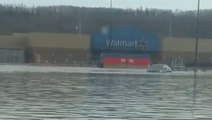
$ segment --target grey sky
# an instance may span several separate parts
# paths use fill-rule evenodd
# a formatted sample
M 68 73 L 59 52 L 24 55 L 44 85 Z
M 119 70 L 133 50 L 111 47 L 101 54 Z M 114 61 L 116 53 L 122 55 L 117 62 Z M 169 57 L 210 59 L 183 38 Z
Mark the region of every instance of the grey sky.
M 149 8 L 156 8 L 169 9 L 176 10 L 174 9 L 192 10 L 196 9 L 197 5 L 197 0 L 113 0 L 113 6 L 119 8 L 140 8 L 141 6 L 144 8 L 148 7 Z M 35 6 L 42 5 L 40 6 L 57 5 L 69 5 L 80 6 L 99 7 L 109 7 L 110 0 L 0 0 L 0 3 L 3 4 L 18 4 L 22 3 L 27 5 L 30 6 Z M 212 0 L 201 0 L 201 8 L 204 9 L 211 9 L 212 7 Z

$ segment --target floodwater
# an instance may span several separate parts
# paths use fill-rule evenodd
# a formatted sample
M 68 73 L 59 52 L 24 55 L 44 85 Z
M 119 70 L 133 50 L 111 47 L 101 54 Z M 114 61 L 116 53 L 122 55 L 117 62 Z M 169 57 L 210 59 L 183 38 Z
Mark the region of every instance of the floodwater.
M 212 72 L 209 72 L 198 74 L 196 78 L 189 72 L 163 74 L 147 74 L 144 70 L 139 73 L 139 70 L 121 70 L 85 68 L 57 67 L 16 66 L 5 65 L 0 65 L 0 119 L 5 120 L 88 120 L 138 120 L 158 120 L 201 119 L 212 119 Z

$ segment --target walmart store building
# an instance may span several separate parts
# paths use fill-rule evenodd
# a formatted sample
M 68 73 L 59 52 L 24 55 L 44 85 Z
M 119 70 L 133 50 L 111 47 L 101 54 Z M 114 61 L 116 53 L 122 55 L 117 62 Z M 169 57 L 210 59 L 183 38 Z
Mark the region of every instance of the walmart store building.
M 117 28 L 110 31 L 104 31 L 96 33 L 94 33 L 91 37 L 90 47 L 91 51 L 92 59 L 96 61 L 97 61 L 97 65 L 100 67 L 119 67 L 124 68 L 122 67 L 139 68 L 145 68 L 149 66 L 150 64 L 154 63 L 158 63 L 160 58 L 160 40 L 158 36 L 156 34 L 143 32 L 142 30 L 134 28 Z
M 116 68 L 145 68 L 151 64 L 158 63 L 164 63 L 174 67 L 177 66 L 185 66 L 194 62 L 194 58 L 195 42 L 195 38 L 179 38 L 167 37 L 161 38 L 156 34 L 147 32 L 137 28 L 127 27 L 120 27 L 118 28 L 113 28 L 112 30 L 108 30 L 108 29 L 94 33 L 90 35 L 67 34 L 47 33 L 38 33 L 16 34 L 9 36 L 0 36 L 0 63 L 16 63 L 20 64 L 25 63 L 41 64 L 54 65 L 86 66 L 95 66 L 99 67 Z M 199 44 L 198 62 L 204 66 L 212 66 L 212 39 L 200 39 Z

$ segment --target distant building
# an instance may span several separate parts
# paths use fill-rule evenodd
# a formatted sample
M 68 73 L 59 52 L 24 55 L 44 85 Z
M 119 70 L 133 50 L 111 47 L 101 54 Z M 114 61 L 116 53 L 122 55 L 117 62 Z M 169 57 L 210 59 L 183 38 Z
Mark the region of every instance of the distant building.
M 129 27 L 115 28 L 110 33 L 109 29 L 98 32 L 91 35 L 68 34 L 50 33 L 37 33 L 19 34 L 15 34 L 11 36 L 0 36 L 0 63 L 25 63 L 59 65 L 82 66 L 89 66 L 121 68 L 146 68 L 149 64 L 158 63 L 164 63 L 170 65 L 170 66 L 179 68 L 192 65 L 194 62 L 195 38 L 179 38 L 167 37 L 161 38 L 153 33 L 148 33 L 136 28 Z M 205 67 L 212 67 L 212 39 L 199 39 L 198 64 Z

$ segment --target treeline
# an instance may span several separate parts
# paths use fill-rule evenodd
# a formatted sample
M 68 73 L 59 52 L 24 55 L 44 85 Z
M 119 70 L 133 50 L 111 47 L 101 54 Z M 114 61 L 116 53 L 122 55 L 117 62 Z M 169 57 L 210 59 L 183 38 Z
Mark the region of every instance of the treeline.
M 114 27 L 119 26 L 133 26 L 141 28 L 145 31 L 154 32 L 162 36 L 185 37 L 195 37 L 196 25 L 196 11 L 175 11 L 155 9 L 123 9 L 95 8 L 78 7 L 68 6 L 61 6 L 39 7 L 26 7 L 23 5 L 16 6 L 8 5 L 0 5 L 0 34 L 26 33 L 31 32 L 42 32 L 65 33 L 76 33 L 89 34 L 98 31 L 100 31 L 103 27 L 110 26 Z M 202 10 L 200 17 L 200 37 L 205 38 L 212 38 L 212 10 Z

